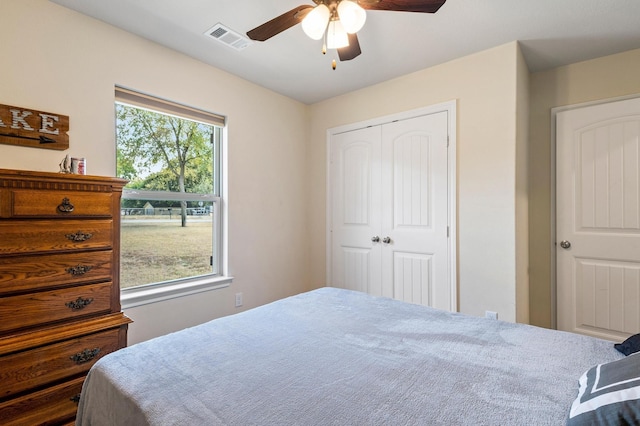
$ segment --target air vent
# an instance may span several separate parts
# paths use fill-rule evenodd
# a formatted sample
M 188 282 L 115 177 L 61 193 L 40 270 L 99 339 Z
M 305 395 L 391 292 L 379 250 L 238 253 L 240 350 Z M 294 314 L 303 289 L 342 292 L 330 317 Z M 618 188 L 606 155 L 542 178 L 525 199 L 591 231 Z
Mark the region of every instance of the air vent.
M 223 25 L 219 23 L 214 26 L 205 32 L 205 34 L 214 39 L 234 49 L 240 51 L 254 43 L 253 41 L 228 28 Z

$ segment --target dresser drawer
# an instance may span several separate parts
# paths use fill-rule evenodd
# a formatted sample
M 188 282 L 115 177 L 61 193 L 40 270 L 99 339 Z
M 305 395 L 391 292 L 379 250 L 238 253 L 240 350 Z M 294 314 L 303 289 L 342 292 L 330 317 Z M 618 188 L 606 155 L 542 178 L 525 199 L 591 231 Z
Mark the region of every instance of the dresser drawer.
M 77 412 L 78 400 L 82 387 L 84 376 L 64 383 L 44 389 L 28 395 L 0 403 L 0 418 L 3 426 L 46 425 L 60 424 L 74 418 Z
M 112 309 L 111 302 L 111 289 L 112 283 L 108 282 L 49 291 L 44 291 L 23 295 L 4 297 L 0 298 L 0 333 L 8 331 L 56 321 L 71 319 L 103 312 L 108 312 Z
M 112 275 L 113 252 L 109 250 L 104 251 L 82 252 L 63 254 L 25 256 L 17 258 L 8 257 L 0 258 L 0 295 L 10 293 L 31 291 L 64 285 L 103 281 L 111 281 Z
M 113 235 L 113 220 L 85 220 L 81 221 L 67 220 L 57 221 L 53 220 L 15 221 L 0 221 L 0 255 L 13 254 L 22 254 L 51 251 L 61 251 L 95 249 L 106 249 L 111 248 Z
M 103 216 L 110 217 L 112 213 L 112 193 L 106 193 L 71 191 L 29 190 L 11 190 L 12 202 L 11 217 L 40 217 Z
M 86 373 L 98 359 L 109 353 L 119 349 L 119 329 L 114 329 L 58 343 L 6 356 L 0 358 L 0 399 L 17 394 L 28 389 L 38 387 L 69 377 Z

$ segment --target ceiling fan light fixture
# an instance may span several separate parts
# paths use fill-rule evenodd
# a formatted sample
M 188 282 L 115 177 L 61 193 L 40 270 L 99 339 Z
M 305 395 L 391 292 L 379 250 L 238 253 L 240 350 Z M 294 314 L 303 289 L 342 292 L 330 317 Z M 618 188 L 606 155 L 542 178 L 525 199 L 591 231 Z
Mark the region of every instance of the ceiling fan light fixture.
M 329 24 L 327 31 L 327 47 L 330 49 L 337 49 L 345 47 L 349 45 L 348 35 L 343 26 L 340 20 L 331 20 Z
M 358 32 L 363 26 L 366 20 L 366 11 L 359 5 L 355 2 L 350 0 L 343 0 L 338 4 L 337 9 L 338 15 L 346 32 L 352 34 Z
M 322 38 L 327 28 L 327 24 L 330 19 L 331 13 L 328 7 L 324 4 L 320 4 L 310 11 L 302 21 L 302 28 L 306 35 L 315 40 L 318 40 Z

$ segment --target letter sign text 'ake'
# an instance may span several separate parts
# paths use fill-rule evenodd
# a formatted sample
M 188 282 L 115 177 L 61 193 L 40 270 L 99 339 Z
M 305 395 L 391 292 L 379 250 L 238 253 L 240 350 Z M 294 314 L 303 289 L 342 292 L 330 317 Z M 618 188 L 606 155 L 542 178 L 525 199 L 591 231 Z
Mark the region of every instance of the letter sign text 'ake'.
M 69 129 L 69 117 L 62 115 L 0 104 L 0 144 L 6 144 L 24 146 L 48 149 L 61 150 L 65 150 L 69 148 L 69 139 L 67 133 Z

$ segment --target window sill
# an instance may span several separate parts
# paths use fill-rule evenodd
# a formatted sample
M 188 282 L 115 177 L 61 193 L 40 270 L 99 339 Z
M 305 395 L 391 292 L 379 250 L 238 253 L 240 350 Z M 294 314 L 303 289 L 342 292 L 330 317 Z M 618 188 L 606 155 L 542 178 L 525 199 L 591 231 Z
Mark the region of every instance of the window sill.
M 122 310 L 148 304 L 156 303 L 161 301 L 185 296 L 207 291 L 228 287 L 232 281 L 233 277 L 214 277 L 200 277 L 193 279 L 181 281 L 176 281 L 163 284 L 121 289 L 121 300 Z

